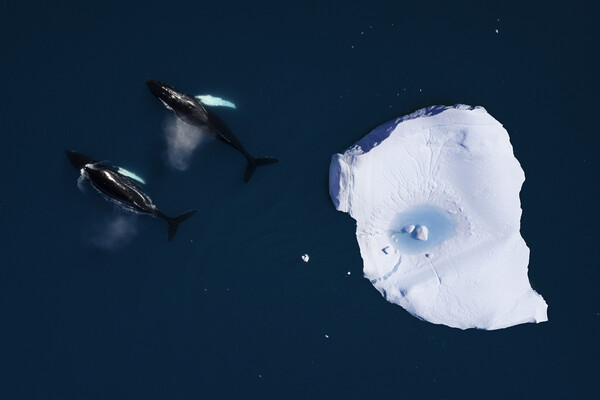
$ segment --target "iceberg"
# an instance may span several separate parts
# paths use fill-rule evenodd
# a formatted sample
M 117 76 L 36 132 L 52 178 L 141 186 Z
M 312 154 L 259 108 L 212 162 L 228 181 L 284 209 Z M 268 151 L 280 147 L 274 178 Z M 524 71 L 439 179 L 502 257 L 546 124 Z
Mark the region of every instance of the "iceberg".
M 432 323 L 463 329 L 474 328 L 489 330 L 500 329 L 524 323 L 547 321 L 547 305 L 542 297 L 531 288 L 528 278 L 529 249 L 520 234 L 521 207 L 519 193 L 525 178 L 523 170 L 514 155 L 507 131 L 482 107 L 456 105 L 428 107 L 379 126 L 345 152 L 332 157 L 329 173 L 329 192 L 336 209 L 350 214 L 356 221 L 356 235 L 364 265 L 364 274 L 387 301 L 400 305 L 414 316 Z

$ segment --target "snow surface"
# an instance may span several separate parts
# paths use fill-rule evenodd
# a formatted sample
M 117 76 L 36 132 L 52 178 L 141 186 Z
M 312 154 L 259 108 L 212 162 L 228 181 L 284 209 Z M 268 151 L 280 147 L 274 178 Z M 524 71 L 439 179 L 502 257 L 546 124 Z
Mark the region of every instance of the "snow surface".
M 521 212 L 519 194 L 524 178 L 524 172 L 514 156 L 507 131 L 484 108 L 458 105 L 452 107 L 440 106 L 429 107 L 379 126 L 344 153 L 334 155 L 330 164 L 329 188 L 332 201 L 338 210 L 349 213 L 357 222 L 356 234 L 364 264 L 364 274 L 387 300 L 400 305 L 412 314 L 429 322 L 461 328 L 499 329 L 523 323 L 547 321 L 547 303 L 530 286 L 527 275 L 529 258 L 529 250 L 519 232 Z M 418 239 L 419 226 L 427 227 L 427 241 Z

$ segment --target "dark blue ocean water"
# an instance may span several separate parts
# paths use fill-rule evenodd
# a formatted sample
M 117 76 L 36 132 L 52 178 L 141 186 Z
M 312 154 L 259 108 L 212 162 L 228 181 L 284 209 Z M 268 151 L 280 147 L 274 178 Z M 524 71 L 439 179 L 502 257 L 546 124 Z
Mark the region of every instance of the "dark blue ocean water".
M 118 3 L 52 2 L 34 1 L 0 5 L 2 147 L 0 151 L 0 399 L 232 398 L 592 398 L 598 396 L 600 305 L 598 290 L 598 136 L 597 111 L 599 38 L 594 3 L 488 5 L 485 1 L 466 6 L 448 2 L 271 2 L 135 1 Z M 420 321 L 384 299 L 363 276 L 353 219 L 333 208 L 326 189 L 330 156 L 345 149 L 379 124 L 428 105 L 457 103 L 483 106 L 507 128 L 527 178 L 522 191 L 522 234 L 531 249 L 529 280 L 549 304 L 549 322 L 495 331 L 462 331 Z M 220 114 L 252 154 L 278 156 L 280 164 L 259 169 L 248 185 L 241 182 L 245 161 L 237 151 L 214 140 L 197 151 L 186 173 L 165 167 L 163 129 L 168 113 L 146 88 L 145 78 L 160 79 L 193 94 L 211 93 L 234 101 L 239 107 Z M 78 191 L 77 174 L 63 153 L 69 147 L 114 162 L 144 176 L 152 199 L 169 215 L 198 207 L 199 213 L 183 224 L 174 241 L 167 243 L 165 222 L 141 216 L 129 221 L 138 233 L 114 251 L 98 249 L 92 239 L 120 214 L 94 193 Z M 309 264 L 299 257 L 308 252 Z

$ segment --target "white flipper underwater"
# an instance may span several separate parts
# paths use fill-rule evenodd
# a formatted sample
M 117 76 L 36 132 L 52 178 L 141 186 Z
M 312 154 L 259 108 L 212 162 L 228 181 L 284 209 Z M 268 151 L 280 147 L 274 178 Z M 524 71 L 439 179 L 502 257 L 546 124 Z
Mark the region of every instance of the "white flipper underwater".
M 133 179 L 138 182 L 142 184 L 146 184 L 146 182 L 140 177 L 134 173 L 123 168 L 119 167 L 117 167 L 117 172 L 122 175 L 126 176 Z
M 218 97 L 215 97 L 211 95 L 198 95 L 194 97 L 201 102 L 203 104 L 207 106 L 218 106 L 229 107 L 235 109 L 236 109 L 236 105 L 234 103 Z

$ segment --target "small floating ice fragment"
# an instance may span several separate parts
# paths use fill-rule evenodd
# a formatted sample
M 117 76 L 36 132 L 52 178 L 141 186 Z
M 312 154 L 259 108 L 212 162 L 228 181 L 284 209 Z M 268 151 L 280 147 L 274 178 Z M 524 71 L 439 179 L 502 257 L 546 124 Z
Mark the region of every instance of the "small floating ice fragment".
M 301 256 L 302 260 L 307 263 L 308 261 L 309 263 L 309 255 L 307 254 L 305 254 Z
M 408 233 L 412 233 L 414 231 L 415 227 L 415 225 L 410 224 L 408 225 L 407 225 L 403 228 L 404 232 Z

